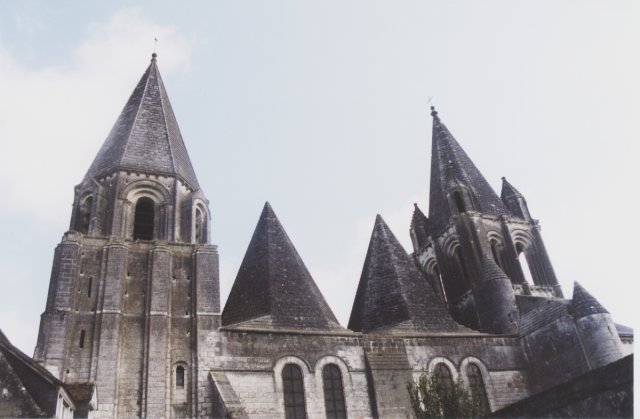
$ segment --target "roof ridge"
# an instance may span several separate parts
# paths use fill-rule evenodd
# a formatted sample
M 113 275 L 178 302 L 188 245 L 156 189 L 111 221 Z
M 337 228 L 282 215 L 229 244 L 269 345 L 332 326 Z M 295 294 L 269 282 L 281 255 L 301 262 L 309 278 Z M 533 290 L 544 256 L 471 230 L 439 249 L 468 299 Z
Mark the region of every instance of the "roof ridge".
M 171 161 L 171 165 L 178 175 L 176 168 L 173 146 L 170 136 L 169 128 L 167 120 L 167 112 L 165 106 L 165 102 L 163 96 L 160 91 L 159 95 L 161 104 L 162 112 L 162 116 L 167 136 L 167 141 L 169 150 L 169 154 Z M 161 78 L 159 71 L 156 71 L 158 88 L 160 89 L 162 83 L 162 87 L 164 87 L 164 84 Z M 154 68 L 157 70 L 156 61 L 155 56 L 152 60 Z
M 146 78 L 142 92 L 142 94 L 137 106 L 135 115 L 129 128 L 126 138 L 130 138 L 135 126 L 138 119 L 138 116 L 146 95 L 147 95 L 147 89 L 153 64 L 156 60 L 152 57 L 152 62 L 147 69 L 143 75 L 143 78 L 146 74 Z M 125 146 L 118 160 L 118 165 L 122 165 L 125 156 L 130 144 L 130 141 L 125 141 Z M 126 103 L 125 106 L 126 109 Z

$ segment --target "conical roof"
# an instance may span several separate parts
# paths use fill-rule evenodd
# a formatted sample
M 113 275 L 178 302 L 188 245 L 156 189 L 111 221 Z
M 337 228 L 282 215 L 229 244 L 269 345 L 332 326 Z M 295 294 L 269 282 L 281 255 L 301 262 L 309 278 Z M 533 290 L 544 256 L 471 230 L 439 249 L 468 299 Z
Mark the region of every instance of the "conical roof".
M 271 207 L 267 201 L 263 210 L 234 283 L 222 314 L 222 324 L 226 326 L 251 321 L 264 327 L 324 330 L 341 329 L 335 317 Z
M 116 169 L 121 169 L 179 177 L 194 190 L 200 188 L 192 166 L 156 62 L 156 55 L 153 54 L 151 62 L 137 85 L 88 171 L 86 176 L 94 178 Z
M 447 224 L 452 213 L 449 207 L 446 193 L 452 181 L 464 186 L 469 192 L 476 211 L 488 214 L 498 215 L 508 213 L 507 209 L 486 180 L 447 128 L 441 121 L 436 112 L 432 106 L 433 125 L 432 136 L 432 143 L 429 218 L 433 232 L 438 232 Z
M 589 293 L 576 281 L 574 283 L 574 287 L 572 300 L 573 312 L 575 317 L 578 318 L 584 317 L 592 314 L 609 313 L 600 303 L 598 300 Z
M 397 326 L 408 327 L 418 331 L 433 332 L 467 332 L 468 330 L 454 321 L 439 298 L 398 241 L 380 215 L 377 215 L 351 314 L 348 328 L 355 331 L 369 332 L 378 329 Z

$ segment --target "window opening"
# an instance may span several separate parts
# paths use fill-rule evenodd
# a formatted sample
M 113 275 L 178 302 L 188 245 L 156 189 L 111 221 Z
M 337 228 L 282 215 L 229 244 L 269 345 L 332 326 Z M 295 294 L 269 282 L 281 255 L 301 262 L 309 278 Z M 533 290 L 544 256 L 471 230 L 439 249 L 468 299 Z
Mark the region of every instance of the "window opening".
M 530 266 L 527 258 L 525 252 L 524 246 L 520 243 L 516 244 L 516 248 L 518 255 L 518 259 L 525 281 L 530 284 L 534 284 L 531 267 Z
M 346 418 L 346 411 L 343 387 L 340 368 L 332 363 L 323 367 L 323 382 L 326 416 L 329 419 L 339 419 Z
M 154 202 L 150 198 L 144 197 L 138 200 L 135 208 L 134 223 L 134 229 L 133 236 L 134 240 L 152 240 L 154 231 L 154 211 L 155 213 Z
M 87 234 L 88 232 L 90 221 L 92 203 L 93 199 L 92 196 L 88 196 L 87 198 L 83 200 L 82 204 L 80 206 L 80 222 L 79 229 L 82 234 Z
M 196 209 L 195 222 L 195 239 L 196 243 L 200 243 L 200 244 L 204 243 L 206 239 L 205 236 L 203 222 L 203 217 L 202 213 L 200 209 Z
M 498 246 L 498 242 L 495 240 L 491 240 L 491 249 L 493 258 L 495 262 L 499 267 L 503 268 L 500 258 Z
M 89 278 L 88 286 L 87 297 L 90 298 L 92 293 L 92 277 Z
M 176 369 L 176 387 L 179 388 L 184 388 L 185 371 L 183 366 L 177 366 Z
M 283 389 L 284 397 L 285 417 L 288 419 L 293 419 L 306 418 L 305 396 L 301 368 L 294 364 L 286 364 L 282 371 Z
M 465 204 L 462 195 L 459 191 L 454 191 L 453 194 L 453 198 L 456 208 L 459 213 L 462 213 L 466 211 L 465 206 Z
M 84 348 L 85 338 L 85 330 L 81 330 L 80 334 L 79 347 L 80 348 Z
M 445 417 L 450 417 L 452 412 L 450 411 L 453 404 L 454 390 L 454 386 L 451 372 L 447 366 L 443 363 L 440 363 L 435 366 L 434 372 L 436 387 L 436 391 L 443 403 Z
M 488 401 L 485 387 L 480 369 L 477 365 L 473 363 L 469 363 L 466 368 L 466 372 L 469 384 L 470 393 L 475 401 L 480 404 L 480 408 L 482 413 L 488 413 Z

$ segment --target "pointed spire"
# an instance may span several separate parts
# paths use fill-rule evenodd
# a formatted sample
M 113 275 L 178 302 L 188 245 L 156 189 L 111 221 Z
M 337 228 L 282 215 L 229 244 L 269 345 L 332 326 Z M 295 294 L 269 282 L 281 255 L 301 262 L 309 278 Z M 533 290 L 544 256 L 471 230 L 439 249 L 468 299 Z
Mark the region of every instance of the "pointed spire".
M 572 304 L 575 318 L 581 318 L 592 314 L 609 313 L 600 303 L 598 300 L 589 293 L 575 280 L 572 300 Z
M 505 177 L 502 177 L 502 182 L 501 199 L 512 214 L 521 218 L 527 219 L 530 218 L 525 198 L 512 184 L 507 181 Z
M 523 196 L 511 183 L 507 181 L 506 177 L 501 177 L 502 181 L 501 198 L 504 202 L 510 198 L 523 198 Z
M 401 326 L 420 331 L 445 332 L 459 332 L 468 330 L 454 321 L 450 316 L 439 297 L 435 293 L 417 267 L 398 241 L 380 215 L 377 215 L 357 292 L 353 306 L 348 327 L 352 330 L 366 332 L 388 327 Z
M 88 171 L 86 176 L 94 178 L 117 169 L 136 171 L 144 173 L 159 174 L 179 177 L 194 190 L 200 188 L 181 135 L 179 128 L 157 66 L 157 54 L 153 52 L 150 64 L 137 85 Z
M 266 327 L 324 330 L 340 329 L 339 324 L 268 202 L 264 207 L 222 314 L 222 325 L 227 326 L 258 319 L 266 319 Z
M 427 243 L 429 231 L 429 221 L 428 219 L 421 210 L 415 202 L 414 205 L 414 211 L 412 217 L 410 229 L 415 236 L 418 246 L 422 246 Z
M 503 203 L 471 160 L 441 120 L 434 108 L 432 107 L 433 124 L 431 166 L 430 197 L 429 219 L 431 224 L 432 231 L 439 231 L 447 224 L 452 213 L 448 203 L 447 194 L 449 189 L 454 183 L 458 186 L 464 186 L 470 195 L 470 199 L 476 211 L 488 214 L 498 215 L 508 213 Z

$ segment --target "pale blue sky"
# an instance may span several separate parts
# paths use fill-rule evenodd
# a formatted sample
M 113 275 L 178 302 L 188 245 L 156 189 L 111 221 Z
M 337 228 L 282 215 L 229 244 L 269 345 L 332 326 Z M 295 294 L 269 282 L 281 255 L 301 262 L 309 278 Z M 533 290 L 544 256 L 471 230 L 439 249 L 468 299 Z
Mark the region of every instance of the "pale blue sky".
M 0 222 L 4 239 L 0 244 L 0 326 L 20 348 L 31 354 L 45 303 L 53 251 L 68 226 L 74 185 L 78 184 L 149 61 L 155 35 L 158 39 L 158 62 L 199 180 L 212 205 L 213 242 L 220 247 L 223 302 L 228 293 L 265 200 L 269 200 L 339 320 L 346 326 L 375 216 L 379 212 L 409 251 L 408 229 L 413 201 L 427 211 L 431 126 L 426 103 L 431 96 L 444 121 L 496 190 L 505 175 L 527 198 L 533 216 L 540 219 L 543 237 L 566 295 L 571 295 L 573 280 L 581 281 L 622 323 L 632 324 L 637 275 L 635 264 L 637 229 L 637 170 L 639 42 L 638 7 L 633 1 L 404 1 L 396 2 L 350 1 L 297 2 L 293 1 L 163 2 L 0 1 L 0 179 L 4 185 Z

